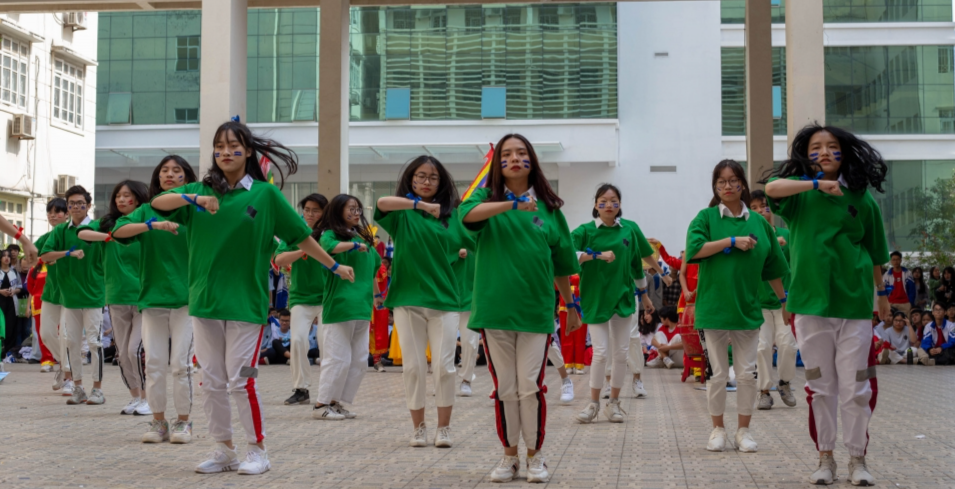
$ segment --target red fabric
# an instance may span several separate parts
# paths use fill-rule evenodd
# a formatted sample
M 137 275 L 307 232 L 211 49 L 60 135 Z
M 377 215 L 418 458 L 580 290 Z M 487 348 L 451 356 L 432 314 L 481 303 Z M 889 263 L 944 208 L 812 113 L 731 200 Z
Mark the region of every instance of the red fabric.
M 255 433 L 257 443 L 261 443 L 264 438 L 262 430 L 262 419 L 258 396 L 255 386 L 255 377 L 248 377 L 245 387 L 249 400 Z M 272 327 L 268 325 L 264 325 L 260 327 L 260 333 L 256 345 L 251 366 L 255 367 L 258 362 L 261 345 L 265 327 Z
M 897 273 L 893 268 L 892 272 L 893 276 L 893 289 L 889 297 L 889 302 L 893 304 L 901 304 L 909 302 L 908 298 L 902 278 L 903 275 L 900 269 Z
M 388 351 L 390 344 L 390 340 L 388 328 L 388 323 L 389 309 L 382 307 L 383 308 L 374 310 L 370 327 L 371 338 L 374 345 L 370 352 L 374 357 L 376 362 L 380 355 Z M 383 297 L 387 297 L 388 280 L 387 268 L 383 263 L 376 274 L 376 280 L 379 290 Z M 380 246 L 384 247 L 379 241 Z
M 30 275 L 27 281 L 27 289 L 31 296 L 31 299 L 37 333 L 37 338 L 41 351 L 41 364 L 46 363 L 56 363 L 52 354 L 42 341 L 40 332 L 41 326 L 42 296 L 47 275 L 47 268 L 41 259 L 35 267 L 39 267 L 35 278 L 32 274 L 33 270 L 30 271 Z
M 384 243 L 380 241 L 375 245 L 375 248 L 379 255 L 383 258 L 385 257 L 386 247 Z
M 564 299 L 558 295 L 560 308 L 559 306 L 560 329 L 561 335 L 560 341 L 561 345 L 561 352 L 564 358 L 565 365 L 570 366 L 589 364 L 585 360 L 585 355 L 587 331 L 587 325 L 585 324 L 579 329 L 569 334 L 567 332 L 567 309 Z M 579 275 L 573 275 L 570 278 L 571 292 L 575 297 L 579 297 Z
M 667 340 L 667 342 L 671 341 L 676 334 L 678 334 L 678 329 L 676 326 L 671 332 L 669 329 L 666 325 L 663 325 L 658 331 L 662 332 L 665 336 Z
M 699 265 L 695 264 L 687 264 L 686 278 L 687 286 L 691 292 L 695 292 L 698 284 L 699 270 Z M 680 300 L 678 306 L 678 310 L 686 308 L 687 303 L 685 293 L 681 293 Z M 695 304 L 695 294 L 693 300 L 689 304 Z
M 938 348 L 942 346 L 944 339 L 943 332 L 941 328 L 937 325 L 936 324 L 935 331 L 936 329 L 936 333 L 935 335 L 936 339 L 934 347 Z

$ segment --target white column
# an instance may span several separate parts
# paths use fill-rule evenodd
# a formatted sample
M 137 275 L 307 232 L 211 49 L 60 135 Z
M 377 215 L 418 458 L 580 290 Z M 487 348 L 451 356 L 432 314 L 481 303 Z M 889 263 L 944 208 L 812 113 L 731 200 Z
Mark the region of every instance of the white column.
M 786 42 L 788 137 L 790 144 L 794 136 L 805 125 L 815 122 L 825 125 L 825 70 L 823 36 L 823 0 L 799 0 L 786 2 L 785 12 L 786 18 Z
M 750 0 L 746 2 L 745 27 L 745 66 L 746 88 L 746 139 L 748 179 L 751 188 L 760 187 L 756 182 L 762 178 L 765 173 L 773 168 L 773 125 L 772 74 L 771 4 L 770 0 Z
M 320 5 L 319 102 L 319 120 L 318 191 L 330 199 L 334 196 L 348 191 L 349 175 L 349 134 L 349 36 L 349 0 L 321 0 Z
M 247 0 L 202 0 L 201 40 L 200 125 L 200 146 L 199 167 L 203 175 L 212 164 L 213 138 L 218 127 L 235 115 L 239 115 L 242 121 L 246 123 L 247 51 Z

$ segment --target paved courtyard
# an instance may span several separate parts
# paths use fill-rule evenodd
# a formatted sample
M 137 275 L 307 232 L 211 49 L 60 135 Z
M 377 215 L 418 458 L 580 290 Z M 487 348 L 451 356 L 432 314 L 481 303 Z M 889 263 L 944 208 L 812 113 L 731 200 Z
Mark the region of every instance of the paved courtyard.
M 494 430 L 493 409 L 487 395 L 491 385 L 486 369 L 480 368 L 473 398 L 457 398 L 452 425 L 455 448 L 408 448 L 412 425 L 404 404 L 400 368 L 390 368 L 388 373 L 367 372 L 353 410 L 360 414 L 358 420 L 333 422 L 311 420 L 310 406 L 285 406 L 282 402 L 291 392 L 288 367 L 272 366 L 260 369 L 259 383 L 265 406 L 267 441 L 273 469 L 263 476 L 240 476 L 235 473 L 199 476 L 192 469 L 212 448 L 198 390 L 194 409 L 195 431 L 192 445 L 140 444 L 147 419 L 117 414 L 128 400 L 116 366 L 106 369 L 104 406 L 66 406 L 65 399 L 50 389 L 53 374 L 41 374 L 37 365 L 6 365 L 11 373 L 0 385 L 0 488 L 93 487 L 407 488 L 502 487 L 489 482 L 488 473 L 502 453 Z M 678 371 L 650 370 L 644 376 L 649 399 L 632 399 L 628 385 L 622 394 L 627 423 L 611 424 L 602 417 L 595 425 L 579 425 L 571 419 L 585 404 L 588 376 L 572 376 L 578 397 L 572 406 L 558 406 L 559 378 L 552 366 L 547 373 L 548 422 L 545 449 L 552 475 L 551 487 L 699 488 L 718 489 L 809 487 L 804 481 L 817 461 L 806 427 L 808 408 L 802 395 L 796 408 L 781 407 L 778 397 L 773 411 L 756 411 L 753 426 L 760 452 L 754 454 L 706 452 L 705 446 L 710 429 L 704 392 L 694 389 L 695 384 L 681 384 Z M 955 370 L 949 367 L 879 366 L 880 396 L 870 430 L 869 466 L 880 487 L 916 488 L 955 487 Z M 840 480 L 835 487 L 845 486 L 847 454 L 841 444 L 836 452 Z M 735 430 L 735 394 L 728 395 L 728 428 Z M 428 411 L 429 438 L 433 439 L 436 414 L 430 397 Z M 523 467 L 520 479 L 504 486 L 526 486 Z M 802 392 L 803 371 L 799 368 L 795 383 Z M 237 440 L 243 440 L 241 427 L 234 417 Z M 321 370 L 314 366 L 313 380 Z

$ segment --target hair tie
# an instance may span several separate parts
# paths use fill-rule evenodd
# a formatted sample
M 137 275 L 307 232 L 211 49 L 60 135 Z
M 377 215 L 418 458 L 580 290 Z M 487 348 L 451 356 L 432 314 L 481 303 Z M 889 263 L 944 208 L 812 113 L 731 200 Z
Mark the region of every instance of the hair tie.
M 237 123 L 241 123 L 240 118 L 240 117 L 238 114 L 232 117 L 231 118 L 232 121 Z

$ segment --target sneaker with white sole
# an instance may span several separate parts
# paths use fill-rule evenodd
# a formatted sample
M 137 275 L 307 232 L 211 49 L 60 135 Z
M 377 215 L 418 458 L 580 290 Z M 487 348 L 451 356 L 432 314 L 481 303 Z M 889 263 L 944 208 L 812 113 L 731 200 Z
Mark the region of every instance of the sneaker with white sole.
M 674 367 L 675 363 L 668 355 L 663 357 L 663 363 L 665 368 L 670 369 Z
M 313 419 L 322 420 L 341 420 L 345 419 L 345 415 L 341 413 L 332 405 L 327 405 L 319 406 L 317 405 L 313 407 L 312 415 Z
M 746 453 L 755 453 L 759 447 L 755 441 L 749 428 L 741 427 L 736 433 L 735 440 L 738 451 Z
M 293 394 L 287 399 L 284 402 L 285 405 L 295 405 L 310 404 L 310 397 L 308 389 L 301 389 L 297 388 L 293 390 Z
M 142 443 L 159 443 L 170 440 L 169 427 L 167 420 L 159 420 L 153 419 L 149 424 L 149 428 L 146 433 L 142 436 Z
M 575 374 L 578 375 L 583 375 L 586 373 L 585 368 L 576 368 L 575 370 Z
M 384 366 L 381 360 L 380 360 L 374 364 L 374 368 L 377 372 L 381 373 L 385 373 L 386 371 Z
M 94 405 L 100 405 L 105 403 L 105 397 L 101 389 L 97 388 L 93 388 L 90 393 L 86 402 L 87 404 Z
M 345 417 L 345 419 L 354 419 L 359 416 L 355 413 L 351 412 L 345 408 L 342 404 L 338 403 L 331 404 L 336 410 L 337 412 Z
M 544 483 L 548 481 L 549 477 L 549 473 L 547 469 L 546 460 L 541 452 L 537 452 L 534 456 L 528 457 L 526 462 L 527 476 L 527 482 L 532 483 Z
M 449 425 L 444 427 L 438 427 L 434 444 L 435 447 L 448 448 L 452 447 L 452 442 L 450 429 Z
M 608 382 L 602 387 L 600 398 L 603 399 L 609 399 L 611 394 L 611 387 Z
M 579 423 L 585 424 L 589 424 L 593 422 L 596 418 L 599 412 L 600 405 L 598 401 L 590 401 L 587 405 L 584 410 L 577 414 L 575 419 Z
M 632 385 L 633 392 L 635 398 L 647 398 L 648 394 L 644 387 L 641 379 L 634 379 Z
M 837 479 L 837 465 L 832 454 L 820 454 L 819 466 L 809 479 L 810 483 L 816 485 L 832 485 Z
M 66 378 L 63 382 L 61 389 L 61 396 L 72 396 L 75 386 L 72 380 Z
M 137 416 L 145 416 L 152 415 L 152 412 L 146 399 L 141 399 L 140 403 L 134 410 L 133 414 Z
M 67 401 L 67 405 L 78 405 L 85 404 L 88 399 L 87 395 L 82 385 L 76 385 L 71 388 L 72 393 L 71 397 Z
M 192 430 L 192 421 L 185 421 L 177 419 L 173 423 L 170 429 L 170 442 L 174 444 L 186 444 L 191 442 Z
M 858 457 L 852 456 L 848 465 L 848 470 L 851 484 L 855 486 L 870 486 L 874 485 L 874 479 L 868 470 L 865 458 L 865 456 Z
M 774 403 L 772 397 L 769 392 L 764 393 L 760 392 L 757 404 L 757 410 L 769 410 L 773 407 Z
M 237 470 L 240 465 L 237 452 L 234 448 L 230 448 L 222 443 L 217 443 L 216 448 L 211 454 L 209 459 L 199 464 L 195 470 L 197 473 L 210 474 Z
M 52 386 L 53 390 L 61 390 L 64 386 L 64 373 L 62 369 L 58 367 L 55 373 L 54 382 Z
M 472 390 L 469 382 L 466 381 L 462 381 L 459 391 L 459 395 L 462 397 L 472 397 Z
M 133 415 L 135 410 L 142 400 L 141 398 L 137 397 L 131 399 L 127 405 L 121 410 L 121 415 Z
M 573 382 L 568 378 L 562 379 L 560 402 L 565 405 L 569 404 L 573 401 L 575 396 L 574 391 L 574 387 Z
M 787 406 L 792 407 L 796 406 L 796 399 L 792 391 L 791 386 L 789 382 L 780 381 L 778 385 L 778 392 L 783 403 Z
M 516 456 L 507 456 L 505 455 L 491 473 L 491 481 L 497 483 L 509 482 L 518 476 L 520 459 Z
M 725 450 L 727 445 L 727 434 L 724 427 L 715 427 L 712 431 L 706 448 L 708 451 L 721 452 Z
M 426 426 L 424 422 L 423 422 L 414 430 L 413 435 L 409 442 L 409 446 L 414 447 L 423 447 L 427 446 L 427 431 Z
M 50 364 L 42 364 L 40 372 L 43 373 L 48 373 L 52 371 L 52 365 Z
M 620 405 L 619 399 L 611 399 L 609 403 L 605 407 L 603 411 L 608 420 L 613 423 L 623 423 L 627 414 Z
M 255 445 L 249 445 L 245 460 L 241 462 L 238 469 L 238 473 L 244 475 L 258 475 L 269 471 L 271 466 L 268 457 L 267 451 Z

